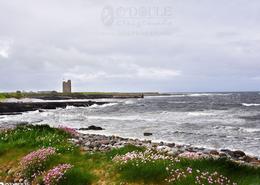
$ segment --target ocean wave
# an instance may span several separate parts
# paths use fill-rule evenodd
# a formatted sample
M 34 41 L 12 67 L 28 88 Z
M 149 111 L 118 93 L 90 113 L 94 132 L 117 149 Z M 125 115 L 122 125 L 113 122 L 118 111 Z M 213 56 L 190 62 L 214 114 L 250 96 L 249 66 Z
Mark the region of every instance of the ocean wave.
M 91 108 L 103 108 L 113 106 L 119 104 L 117 103 L 108 103 L 106 104 L 101 105 L 95 104 L 94 104 L 88 107 Z
M 165 95 L 151 96 L 146 96 L 143 98 L 147 99 L 162 98 L 178 97 L 184 97 L 188 95 L 182 94 L 173 94 L 171 95 Z
M 260 106 L 260 104 L 246 103 L 242 103 L 242 105 L 247 107 L 254 106 Z
M 127 121 L 151 121 L 149 122 L 153 121 L 156 121 L 156 119 L 144 118 L 137 116 L 88 116 L 87 119 L 103 120 L 112 120 Z
M 230 93 L 195 93 L 191 94 L 187 94 L 187 96 L 193 97 L 208 96 L 228 96 L 233 94 Z
M 188 115 L 191 116 L 209 116 L 216 115 L 214 113 L 202 112 L 189 112 Z
M 251 133 L 260 132 L 260 128 L 240 128 L 241 130 L 247 132 Z
M 129 105 L 130 104 L 134 104 L 136 102 L 133 100 L 128 100 L 124 102 L 125 104 Z
M 23 103 L 21 102 L 25 103 L 38 102 L 44 102 L 44 100 L 31 98 L 25 98 L 19 99 L 13 98 L 10 98 L 2 100 L 2 102 L 11 103 Z

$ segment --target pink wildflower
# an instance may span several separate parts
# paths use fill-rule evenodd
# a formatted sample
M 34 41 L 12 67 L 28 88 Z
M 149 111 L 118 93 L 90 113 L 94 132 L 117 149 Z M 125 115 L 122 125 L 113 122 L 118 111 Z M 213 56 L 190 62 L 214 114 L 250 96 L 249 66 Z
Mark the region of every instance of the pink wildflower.
M 71 135 L 72 136 L 77 136 L 78 134 L 78 132 L 73 128 L 62 126 L 60 124 L 58 128 L 61 130 L 62 130 L 67 133 Z
M 59 184 L 60 180 L 63 179 L 66 172 L 73 167 L 72 165 L 68 164 L 61 164 L 48 171 L 46 175 L 44 176 L 43 180 L 45 185 L 55 185 Z
M 36 151 L 34 151 L 30 153 L 21 159 L 20 164 L 22 168 L 22 172 L 26 178 L 27 177 L 29 179 L 33 178 L 38 174 L 39 174 L 44 170 L 45 166 L 44 166 L 48 159 L 56 153 L 55 148 L 49 147 L 47 148 L 43 148 Z

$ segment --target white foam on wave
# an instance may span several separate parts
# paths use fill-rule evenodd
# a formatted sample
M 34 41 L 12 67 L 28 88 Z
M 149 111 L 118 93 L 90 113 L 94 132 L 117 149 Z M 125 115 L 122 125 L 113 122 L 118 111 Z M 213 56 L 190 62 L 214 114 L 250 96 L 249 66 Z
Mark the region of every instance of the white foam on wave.
M 252 104 L 248 103 L 242 103 L 242 105 L 247 107 L 254 106 L 260 106 L 260 104 L 254 104 L 250 103 Z
M 106 104 L 101 105 L 95 104 L 94 104 L 88 107 L 91 108 L 103 108 L 113 106 L 119 104 L 117 103 L 108 103 Z
M 4 99 L 3 102 L 10 103 L 19 103 L 23 102 L 23 103 L 38 102 L 44 102 L 44 100 L 31 98 L 24 98 L 20 99 L 12 98 L 7 98 L 9 99 Z
M 260 132 L 260 128 L 241 128 L 241 130 L 251 133 L 258 132 Z
M 204 112 L 189 112 L 188 115 L 191 116 L 209 116 L 216 115 L 214 113 Z
M 130 104 L 134 104 L 136 102 L 133 100 L 128 100 L 124 102 L 125 104 L 129 105 Z
M 195 93 L 191 94 L 187 94 L 187 96 L 195 97 L 206 96 L 228 96 L 233 94 L 230 93 Z
M 148 121 L 153 122 L 151 121 L 156 121 L 156 119 L 144 118 L 137 116 L 88 116 L 87 119 L 102 120 L 112 120 L 127 121 Z
M 208 96 L 228 96 L 233 94 L 231 93 L 188 93 L 186 94 L 175 94 L 167 95 L 163 96 L 165 95 L 157 96 L 147 96 L 144 98 L 162 98 L 177 97 L 193 97 Z
M 160 98 L 178 97 L 184 97 L 188 95 L 182 94 L 173 94 L 171 95 L 165 95 L 151 96 L 146 96 L 143 98 L 147 99 Z

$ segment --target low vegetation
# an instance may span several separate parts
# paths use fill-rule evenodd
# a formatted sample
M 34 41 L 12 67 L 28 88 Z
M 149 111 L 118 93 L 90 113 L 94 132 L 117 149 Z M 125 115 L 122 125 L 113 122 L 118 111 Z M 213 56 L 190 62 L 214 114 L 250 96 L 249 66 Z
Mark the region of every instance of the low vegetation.
M 52 185 L 63 185 L 67 184 L 80 185 L 94 184 L 115 185 L 125 184 L 142 185 L 148 184 L 165 185 L 191 185 L 196 184 L 213 185 L 260 185 L 260 169 L 234 163 L 225 159 L 189 158 L 184 156 L 180 158 L 173 156 L 168 156 L 162 153 L 144 148 L 131 145 L 105 152 L 88 152 L 81 150 L 81 148 L 70 143 L 68 139 L 75 136 L 76 132 L 68 128 L 52 128 L 46 125 L 37 126 L 27 125 L 25 126 L 21 125 L 14 129 L 1 130 L 0 135 L 0 182 L 24 182 L 25 180 L 33 184 Z

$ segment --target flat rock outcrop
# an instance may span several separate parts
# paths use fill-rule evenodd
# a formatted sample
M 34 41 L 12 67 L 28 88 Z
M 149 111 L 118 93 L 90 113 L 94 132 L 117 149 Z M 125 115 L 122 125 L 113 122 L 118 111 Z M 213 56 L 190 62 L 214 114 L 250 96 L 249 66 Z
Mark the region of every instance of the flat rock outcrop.
M 52 109 L 61 108 L 65 108 L 68 106 L 83 107 L 87 107 L 95 104 L 100 105 L 106 104 L 108 102 L 101 102 L 89 101 L 79 102 L 75 101 L 72 101 L 68 102 L 17 102 L 19 103 L 0 102 L 0 115 L 6 115 L 15 114 L 28 111 L 33 111 L 45 109 Z

